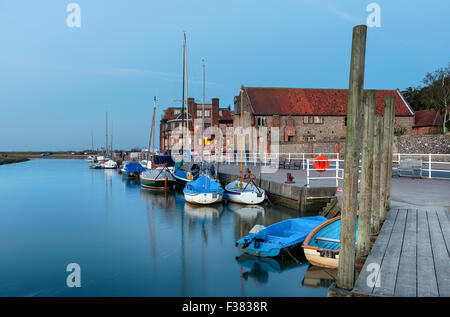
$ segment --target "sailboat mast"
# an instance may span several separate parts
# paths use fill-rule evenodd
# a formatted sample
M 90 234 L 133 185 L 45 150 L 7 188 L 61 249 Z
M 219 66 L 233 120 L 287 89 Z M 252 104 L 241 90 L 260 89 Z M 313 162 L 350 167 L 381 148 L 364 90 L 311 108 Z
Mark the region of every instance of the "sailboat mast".
M 155 128 L 155 123 L 156 105 L 156 95 L 154 98 L 153 121 L 152 124 L 153 135 L 152 138 L 152 169 L 154 165 L 154 148 Z
M 105 146 L 105 157 L 106 157 L 108 149 L 108 112 L 106 112 L 106 131 Z
M 91 128 L 91 148 L 92 154 L 94 152 L 93 137 L 93 128 Z
M 241 108 L 240 112 L 241 118 L 241 129 L 242 127 L 241 135 L 240 154 L 240 187 L 242 187 L 242 178 L 243 162 L 242 164 L 243 158 L 243 114 L 243 91 L 241 87 Z
M 113 121 L 111 124 L 111 134 L 110 149 L 110 156 L 112 160 L 113 144 Z
M 203 62 L 203 86 L 202 105 L 202 150 L 201 154 L 202 168 L 203 166 L 204 156 L 203 151 L 204 153 L 204 119 L 205 107 L 204 109 L 205 103 L 205 65 Z
M 203 171 L 203 165 L 204 139 L 204 121 L 205 107 L 204 109 L 205 101 L 205 64 L 203 63 L 203 85 L 202 104 L 202 155 L 202 162 L 201 166 Z M 205 193 L 207 190 L 208 175 L 206 174 L 205 189 Z
M 146 169 L 148 169 L 149 158 L 150 154 L 150 150 L 152 137 L 153 131 L 153 121 L 154 117 L 152 120 L 151 130 L 150 133 L 148 146 L 147 150 L 146 159 Z M 153 164 L 152 167 L 153 169 Z
M 186 108 L 186 130 L 187 140 L 190 140 L 189 119 L 189 113 L 188 94 L 188 83 L 187 64 L 187 55 L 186 50 L 187 52 L 186 39 L 185 41 L 184 59 L 185 71 L 185 88 Z M 190 149 L 190 145 L 189 148 L 187 149 Z
M 182 131 L 182 138 L 181 153 L 183 156 L 184 138 L 184 121 L 185 101 L 185 69 L 186 41 L 186 35 L 184 32 L 183 56 L 183 74 L 182 83 L 183 87 L 182 88 L 182 111 L 181 115 L 182 119 L 182 127 L 181 125 Z

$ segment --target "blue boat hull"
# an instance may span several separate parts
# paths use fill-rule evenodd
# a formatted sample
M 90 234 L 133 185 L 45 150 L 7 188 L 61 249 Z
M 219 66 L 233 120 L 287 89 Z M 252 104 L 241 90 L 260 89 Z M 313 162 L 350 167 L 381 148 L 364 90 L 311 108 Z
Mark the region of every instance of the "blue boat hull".
M 327 220 L 325 217 L 319 216 L 307 217 L 290 219 L 272 225 L 255 234 L 251 233 L 237 241 L 238 244 L 244 252 L 257 256 L 270 257 L 275 257 L 279 255 L 282 250 L 291 248 L 300 245 L 305 239 L 311 230 Z

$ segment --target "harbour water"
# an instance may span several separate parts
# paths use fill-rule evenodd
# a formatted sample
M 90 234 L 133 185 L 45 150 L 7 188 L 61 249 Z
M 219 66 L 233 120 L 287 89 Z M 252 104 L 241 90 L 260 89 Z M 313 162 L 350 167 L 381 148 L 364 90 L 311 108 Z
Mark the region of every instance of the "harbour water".
M 268 225 L 289 218 L 309 215 L 270 205 L 251 207 L 232 204 L 198 208 L 186 203 L 181 192 L 173 191 L 167 195 L 145 191 L 135 182 L 125 180 L 114 170 L 91 170 L 84 160 L 34 159 L 27 162 L 0 166 L 0 296 L 273 296 L 326 296 L 333 272 L 325 271 L 311 266 L 301 258 L 261 259 L 242 254 L 234 243 L 256 224 Z M 66 283 L 67 273 L 66 268 L 69 263 L 78 263 L 81 269 L 81 288 L 69 288 Z

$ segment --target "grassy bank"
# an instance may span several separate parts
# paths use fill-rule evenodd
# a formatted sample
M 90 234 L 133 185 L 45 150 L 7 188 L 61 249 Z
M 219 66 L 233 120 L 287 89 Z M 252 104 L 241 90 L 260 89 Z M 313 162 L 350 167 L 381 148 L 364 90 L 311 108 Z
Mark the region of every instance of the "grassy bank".
M 25 157 L 9 157 L 11 156 L 5 157 L 1 157 L 0 155 L 0 165 L 7 164 L 23 162 L 28 161 L 29 159 Z

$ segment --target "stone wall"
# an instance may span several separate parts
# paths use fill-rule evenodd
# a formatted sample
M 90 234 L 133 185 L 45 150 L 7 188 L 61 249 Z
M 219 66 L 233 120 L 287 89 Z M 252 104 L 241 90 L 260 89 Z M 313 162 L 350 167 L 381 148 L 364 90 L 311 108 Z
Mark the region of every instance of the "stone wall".
M 450 135 L 406 135 L 400 136 L 395 138 L 394 148 L 394 152 L 402 153 L 421 154 L 450 154 Z

